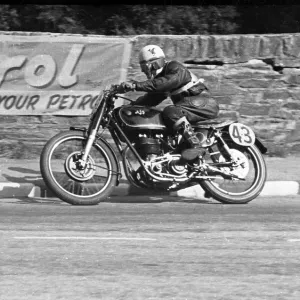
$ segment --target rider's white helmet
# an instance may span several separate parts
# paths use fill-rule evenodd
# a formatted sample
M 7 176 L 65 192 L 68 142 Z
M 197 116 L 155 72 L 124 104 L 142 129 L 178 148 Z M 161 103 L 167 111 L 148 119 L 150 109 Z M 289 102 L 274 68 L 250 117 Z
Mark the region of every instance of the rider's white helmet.
M 140 50 L 139 57 L 139 62 L 141 67 L 142 73 L 143 71 L 146 75 L 148 79 L 151 79 L 155 73 L 155 71 L 163 67 L 165 63 L 165 55 L 163 51 L 159 46 L 155 45 L 147 45 Z

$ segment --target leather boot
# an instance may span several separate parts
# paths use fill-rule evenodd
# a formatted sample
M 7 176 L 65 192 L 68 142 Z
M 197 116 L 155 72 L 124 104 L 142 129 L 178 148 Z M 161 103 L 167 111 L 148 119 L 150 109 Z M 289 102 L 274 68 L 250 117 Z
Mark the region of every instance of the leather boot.
M 184 139 L 188 142 L 189 148 L 182 151 L 181 155 L 183 160 L 187 161 L 191 161 L 195 159 L 200 156 L 202 156 L 205 154 L 205 150 L 201 146 L 201 144 L 194 131 L 191 125 L 187 120 L 186 117 L 182 117 L 174 124 L 173 128 L 176 130 L 183 127 L 183 135 Z

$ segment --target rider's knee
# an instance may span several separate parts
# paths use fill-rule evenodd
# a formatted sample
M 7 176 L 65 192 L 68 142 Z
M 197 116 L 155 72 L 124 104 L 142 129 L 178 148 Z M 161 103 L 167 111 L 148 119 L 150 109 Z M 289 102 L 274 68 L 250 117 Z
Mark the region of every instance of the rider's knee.
M 168 105 L 170 106 L 165 107 L 162 113 L 165 118 L 172 119 L 177 118 L 180 112 L 181 112 L 180 108 L 177 107 L 173 105 Z

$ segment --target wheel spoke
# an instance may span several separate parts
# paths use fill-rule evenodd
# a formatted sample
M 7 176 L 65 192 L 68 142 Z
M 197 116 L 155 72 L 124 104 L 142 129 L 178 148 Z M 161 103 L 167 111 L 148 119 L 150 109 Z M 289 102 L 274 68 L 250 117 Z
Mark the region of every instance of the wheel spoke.
M 235 175 L 243 178 L 243 180 L 234 179 L 234 178 L 231 179 L 224 176 L 219 175 L 216 179 L 212 180 L 212 184 L 219 190 L 227 194 L 232 195 L 238 195 L 246 193 L 252 188 L 255 183 L 257 179 L 258 172 L 258 168 L 257 161 L 254 154 L 247 148 L 243 147 L 239 147 L 238 145 L 232 143 L 228 143 L 229 146 L 232 152 L 233 157 L 239 162 L 243 162 L 236 167 L 231 168 L 227 167 L 221 167 L 220 170 L 229 172 Z M 217 158 L 219 162 L 225 162 L 225 158 L 221 155 Z
M 111 166 L 104 152 L 98 147 L 94 145 L 91 150 L 87 160 L 87 164 L 84 168 L 80 168 L 79 158 L 81 158 L 81 154 L 83 150 L 84 138 L 79 136 L 78 137 L 74 136 L 62 140 L 53 148 L 49 162 L 50 171 L 53 179 L 59 187 L 69 194 L 85 197 L 93 196 L 99 194 L 105 187 L 111 176 Z

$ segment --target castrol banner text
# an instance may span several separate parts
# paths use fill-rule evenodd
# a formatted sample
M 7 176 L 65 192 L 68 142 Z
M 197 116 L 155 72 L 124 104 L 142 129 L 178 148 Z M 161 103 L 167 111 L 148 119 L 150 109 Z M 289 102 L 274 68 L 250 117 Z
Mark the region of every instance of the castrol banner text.
M 98 36 L 58 35 L 53 34 L 37 36 L 0 34 L 0 115 L 41 115 L 45 114 L 58 115 L 88 115 L 92 108 L 101 90 L 111 84 L 117 84 L 126 79 L 126 71 L 128 66 L 130 54 L 130 42 L 124 38 L 110 38 Z M 122 103 L 116 103 L 117 107 Z

